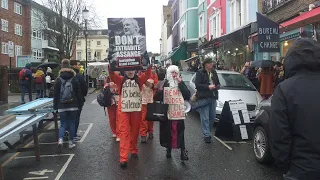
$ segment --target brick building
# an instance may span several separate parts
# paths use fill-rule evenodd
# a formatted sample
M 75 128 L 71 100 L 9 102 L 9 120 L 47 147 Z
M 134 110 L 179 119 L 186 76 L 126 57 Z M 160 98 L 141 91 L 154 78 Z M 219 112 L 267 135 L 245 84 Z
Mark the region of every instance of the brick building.
M 15 48 L 14 46 L 15 56 L 12 60 L 12 66 L 15 67 L 16 65 L 16 55 L 31 55 L 31 22 L 30 18 L 31 0 L 1 0 L 0 11 L 0 40 L 1 44 L 0 61 L 0 65 L 10 65 L 8 53 L 8 41 L 14 42 Z

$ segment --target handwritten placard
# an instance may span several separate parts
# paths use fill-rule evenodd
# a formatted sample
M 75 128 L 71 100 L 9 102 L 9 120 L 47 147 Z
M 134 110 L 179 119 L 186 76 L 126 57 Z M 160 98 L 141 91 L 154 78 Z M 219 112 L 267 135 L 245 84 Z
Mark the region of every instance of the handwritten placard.
M 142 100 L 142 104 L 154 103 L 153 102 L 153 89 L 149 87 L 148 87 L 144 84 L 141 92 Z M 149 78 L 148 82 L 153 84 L 154 82 L 154 80 L 150 79 Z
M 185 114 L 184 99 L 181 92 L 178 88 L 174 88 L 166 87 L 164 89 L 164 102 L 165 104 L 169 104 L 168 113 L 168 119 L 171 120 L 181 120 L 185 119 Z
M 133 80 L 127 79 L 129 80 L 126 80 L 122 87 L 122 97 L 121 106 L 122 112 L 134 112 L 141 111 L 141 97 L 139 85 Z

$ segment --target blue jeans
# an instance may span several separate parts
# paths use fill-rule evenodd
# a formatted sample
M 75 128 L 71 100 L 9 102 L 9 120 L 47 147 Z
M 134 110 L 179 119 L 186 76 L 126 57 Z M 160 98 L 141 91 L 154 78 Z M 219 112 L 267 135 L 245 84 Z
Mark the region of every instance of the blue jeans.
M 212 102 L 205 106 L 198 109 L 196 110 L 198 111 L 200 115 L 201 123 L 202 132 L 204 137 L 211 137 L 211 130 L 216 117 L 216 109 L 217 103 L 215 99 L 213 99 Z
M 70 130 L 69 131 L 70 139 L 72 141 L 74 140 L 75 128 L 75 124 L 77 117 L 77 115 L 78 111 L 67 111 L 65 112 L 61 112 L 59 113 L 60 117 L 60 122 L 59 137 L 60 139 L 64 139 L 63 138 L 65 134 L 66 129 Z
M 28 93 L 29 97 L 29 102 L 33 101 L 32 100 L 32 96 L 31 87 L 30 85 L 21 85 L 21 102 L 23 103 L 26 101 L 24 99 L 25 93 Z

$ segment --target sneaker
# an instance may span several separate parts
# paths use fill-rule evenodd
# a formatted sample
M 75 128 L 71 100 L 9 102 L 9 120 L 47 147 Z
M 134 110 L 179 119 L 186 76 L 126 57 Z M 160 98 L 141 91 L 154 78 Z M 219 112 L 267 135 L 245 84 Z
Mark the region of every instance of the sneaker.
M 148 136 L 149 140 L 155 139 L 154 138 L 154 137 L 153 133 L 149 133 L 149 138 Z
M 76 136 L 75 138 L 74 136 L 74 141 L 80 141 L 81 139 L 81 137 L 80 136 Z
M 172 157 L 171 154 L 171 149 L 167 149 L 166 151 L 166 155 L 167 159 L 170 159 Z
M 141 143 L 147 143 L 147 137 L 145 136 L 141 136 Z
M 117 137 L 116 134 L 113 134 L 112 137 L 115 138 Z
M 58 142 L 57 153 L 62 153 L 63 143 L 63 139 L 61 138 L 59 138 Z
M 120 167 L 123 169 L 127 168 L 128 165 L 127 161 L 122 162 L 120 163 Z
M 116 142 L 120 142 L 120 138 L 116 138 Z
M 69 149 L 72 149 L 76 146 L 75 143 L 74 143 L 71 141 L 69 141 Z
M 187 160 L 189 160 L 188 155 L 188 151 L 184 149 L 185 150 L 181 150 L 181 156 L 180 157 L 182 161 Z
M 204 139 L 205 143 L 209 144 L 210 142 L 211 144 L 211 137 L 205 137 Z

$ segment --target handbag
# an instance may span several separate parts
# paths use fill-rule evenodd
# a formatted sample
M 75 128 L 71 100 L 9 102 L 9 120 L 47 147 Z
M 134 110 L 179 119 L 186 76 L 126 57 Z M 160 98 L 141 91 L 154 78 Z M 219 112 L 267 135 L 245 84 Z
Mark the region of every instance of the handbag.
M 149 121 L 167 121 L 168 119 L 167 115 L 168 111 L 168 104 L 166 104 L 159 102 L 155 101 L 155 102 L 147 104 L 147 111 L 146 120 Z

